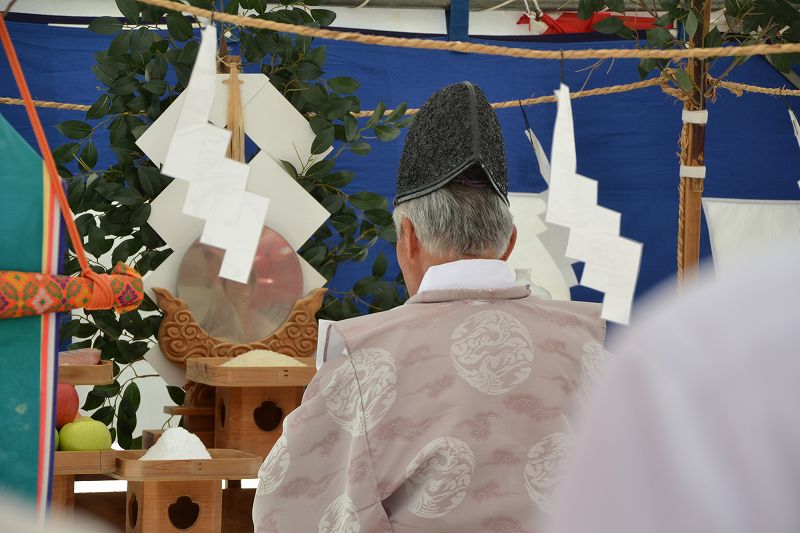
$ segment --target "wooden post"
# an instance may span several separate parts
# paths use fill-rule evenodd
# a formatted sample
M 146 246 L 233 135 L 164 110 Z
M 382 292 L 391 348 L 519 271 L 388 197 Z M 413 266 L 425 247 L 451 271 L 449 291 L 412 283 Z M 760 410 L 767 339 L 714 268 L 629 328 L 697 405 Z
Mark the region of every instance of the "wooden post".
M 686 278 L 696 272 L 699 262 L 700 227 L 702 207 L 701 203 L 704 186 L 704 179 L 681 176 L 680 187 L 678 241 L 678 274 L 679 286 L 682 286 Z M 682 131 L 681 146 L 681 164 L 687 166 L 704 166 L 705 124 L 684 124 Z M 691 111 L 705 110 L 707 83 L 707 61 L 700 59 L 689 59 L 687 69 L 693 85 L 692 99 L 685 101 L 684 109 Z M 699 21 L 698 27 L 689 43 L 691 47 L 703 47 L 705 37 L 709 30 L 711 6 L 711 0 L 692 0 L 691 5 Z

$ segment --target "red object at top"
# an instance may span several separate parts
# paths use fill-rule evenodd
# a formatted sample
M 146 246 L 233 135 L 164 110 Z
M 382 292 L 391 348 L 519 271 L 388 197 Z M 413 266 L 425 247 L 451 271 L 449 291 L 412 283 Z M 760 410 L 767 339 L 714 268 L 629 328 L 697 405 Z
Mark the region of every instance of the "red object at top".
M 594 32 L 593 27 L 595 24 L 611 16 L 614 16 L 621 19 L 626 27 L 632 30 L 645 30 L 654 28 L 655 19 L 651 17 L 641 16 L 617 15 L 610 13 L 595 13 L 588 19 L 581 19 L 576 12 L 563 12 L 556 18 L 546 13 L 542 14 L 539 20 L 547 25 L 548 29 L 542 34 L 546 35 L 561 34 L 584 33 L 589 33 Z M 517 24 L 526 24 L 530 26 L 531 20 L 529 14 L 523 14 L 517 22 Z

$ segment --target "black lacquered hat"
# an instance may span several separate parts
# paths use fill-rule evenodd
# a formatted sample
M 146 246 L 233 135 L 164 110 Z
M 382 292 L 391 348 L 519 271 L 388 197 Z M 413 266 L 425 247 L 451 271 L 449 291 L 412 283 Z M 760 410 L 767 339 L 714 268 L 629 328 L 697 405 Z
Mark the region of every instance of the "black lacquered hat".
M 461 82 L 444 87 L 433 94 L 421 107 L 408 132 L 398 170 L 396 195 L 394 205 L 428 194 L 444 186 L 467 171 L 469 175 L 475 176 L 475 169 L 480 169 L 494 191 L 508 204 L 508 172 L 502 133 L 495 113 L 482 90 L 470 82 Z

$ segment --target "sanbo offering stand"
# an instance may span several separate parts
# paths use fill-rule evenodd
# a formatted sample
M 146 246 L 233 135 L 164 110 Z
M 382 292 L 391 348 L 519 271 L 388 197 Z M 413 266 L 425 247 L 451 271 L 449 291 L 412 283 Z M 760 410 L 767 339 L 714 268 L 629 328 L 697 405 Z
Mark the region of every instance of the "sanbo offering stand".
M 104 451 L 56 451 L 54 455 L 52 496 L 51 501 L 53 508 L 64 514 L 71 515 L 74 511 L 74 484 L 77 476 L 86 475 L 105 475 L 114 471 L 116 450 L 106 450 Z M 95 365 L 62 365 L 58 367 L 58 382 L 67 384 L 80 385 L 102 385 L 114 382 L 112 362 L 108 361 L 102 361 Z
M 309 384 L 316 372 L 313 358 L 294 358 L 304 366 L 234 367 L 222 366 L 232 358 L 191 358 L 187 360 L 186 380 L 216 387 L 214 415 L 214 447 L 237 449 L 265 458 L 282 433 L 282 422 L 288 414 L 300 405 L 305 386 Z
M 190 530 L 196 533 L 217 533 L 222 531 L 222 479 L 243 479 L 256 477 L 262 460 L 260 457 L 234 450 L 210 449 L 211 459 L 179 460 L 139 460 L 146 452 L 142 450 L 118 452 L 115 471 L 113 477 L 127 481 L 125 532 L 132 533 L 174 532 Z

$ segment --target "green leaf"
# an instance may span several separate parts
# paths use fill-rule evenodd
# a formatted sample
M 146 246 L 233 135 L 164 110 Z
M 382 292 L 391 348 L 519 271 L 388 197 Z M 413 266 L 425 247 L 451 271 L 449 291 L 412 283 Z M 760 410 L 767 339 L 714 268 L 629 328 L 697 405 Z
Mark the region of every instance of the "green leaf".
M 328 251 L 326 246 L 322 245 L 318 245 L 320 246 L 315 246 L 307 250 L 302 254 L 304 259 L 310 264 L 315 267 L 320 265 L 324 260 Z
M 139 13 L 141 9 L 138 3 L 133 0 L 115 0 L 117 7 L 125 18 L 132 24 L 139 24 Z
M 147 203 L 144 203 L 134 208 L 133 212 L 129 220 L 130 227 L 139 227 L 144 226 L 149 218 L 151 211 L 151 204 Z
M 781 73 L 787 73 L 791 71 L 792 61 L 791 54 L 772 54 L 767 56 L 767 58 L 772 65 Z
M 76 120 L 67 120 L 57 125 L 56 128 L 65 136 L 71 139 L 84 139 L 92 133 L 92 127 L 85 122 Z
M 112 398 L 118 395 L 121 389 L 119 381 L 114 381 L 113 383 L 105 385 L 98 385 L 93 388 L 91 392 L 97 396 L 103 399 Z
M 302 61 L 299 66 L 297 70 L 297 75 L 299 79 L 305 81 L 310 80 L 314 80 L 318 78 L 322 75 L 323 71 L 315 63 L 308 61 Z
M 188 19 L 178 12 L 171 11 L 166 14 L 167 27 L 169 32 L 172 37 L 179 41 L 185 41 L 193 37 L 193 30 L 192 25 Z
M 130 43 L 130 50 L 132 58 L 141 65 L 145 65 L 149 59 L 151 47 L 155 41 L 155 33 L 147 28 L 141 27 L 133 32 Z
M 67 164 L 73 160 L 80 151 L 80 143 L 68 143 L 58 147 L 52 154 L 56 163 L 59 164 Z
M 114 94 L 122 96 L 132 95 L 134 93 L 138 90 L 139 86 L 138 80 L 134 76 L 130 75 L 115 80 L 111 88 Z
M 347 185 L 352 181 L 355 176 L 353 172 L 349 171 L 339 171 L 334 173 L 333 173 L 324 178 L 324 183 L 339 188 L 343 187 Z
M 302 93 L 304 100 L 313 106 L 321 107 L 328 103 L 328 95 L 322 87 L 318 85 L 315 85 L 310 87 Z
M 644 59 L 636 66 L 640 76 L 640 79 L 644 80 L 649 74 L 653 70 L 657 67 L 657 60 L 653 59 Z
M 168 69 L 167 61 L 162 54 L 156 54 L 147 65 L 145 72 L 146 78 L 148 80 L 162 80 L 166 77 Z
M 371 151 L 371 147 L 369 143 L 363 141 L 354 143 L 349 146 L 349 150 L 353 152 L 358 155 L 366 155 Z
M 99 409 L 92 414 L 90 417 L 101 422 L 106 425 L 113 423 L 114 413 L 115 415 L 113 406 L 104 406 Z
M 321 68 L 324 66 L 326 59 L 326 46 L 319 46 L 314 48 L 307 52 L 304 59 L 311 62 L 315 64 Z
M 610 11 L 615 13 L 622 14 L 626 12 L 625 4 L 624 0 L 605 0 L 605 3 L 608 7 Z
M 330 148 L 334 140 L 334 128 L 330 127 L 317 133 L 316 137 L 312 144 L 311 148 L 312 154 L 320 154 Z
M 367 277 L 359 280 L 353 285 L 353 292 L 360 297 L 372 296 L 377 293 L 381 286 L 381 280 L 374 277 Z
M 141 341 L 132 342 L 119 340 L 117 342 L 117 348 L 119 349 L 120 355 L 117 359 L 120 363 L 132 363 L 141 360 L 146 352 L 149 350 L 149 346 L 147 342 Z
M 147 225 L 141 227 L 140 232 L 143 244 L 150 249 L 160 248 L 160 247 L 165 245 L 165 243 L 154 229 L 148 225 Z
M 109 46 L 108 53 L 111 56 L 122 56 L 129 52 L 132 33 L 131 31 L 124 31 L 117 35 L 112 41 Z
M 328 120 L 342 119 L 349 111 L 352 104 L 349 99 L 332 97 L 330 107 L 325 116 Z
M 327 196 L 321 201 L 322 206 L 326 208 L 331 214 L 338 212 L 345 204 L 345 197 L 342 195 L 333 193 Z
M 387 124 L 383 124 L 381 125 L 377 125 L 373 128 L 379 140 L 386 142 L 393 140 L 399 136 L 401 130 L 395 126 Z
M 610 16 L 594 24 L 592 28 L 596 31 L 605 34 L 617 34 L 625 28 L 623 21 L 617 17 Z
M 346 138 L 347 142 L 351 142 L 357 137 L 358 133 L 358 124 L 356 119 L 351 115 L 347 115 L 344 120 L 344 125 Z
M 113 311 L 105 310 L 100 310 L 98 311 L 91 311 L 89 315 L 97 327 L 107 335 L 113 338 L 117 338 L 122 333 L 122 329 L 119 324 L 116 315 Z
M 137 418 L 136 413 L 139 407 L 141 398 L 140 392 L 138 386 L 135 382 L 131 382 L 125 389 L 119 404 L 117 423 L 117 439 L 120 446 L 125 449 L 132 449 L 136 444 L 136 440 L 131 436 L 137 425 Z
M 152 80 L 147 82 L 142 85 L 142 89 L 152 94 L 157 95 L 161 95 L 168 90 L 168 85 L 165 81 L 161 80 Z
M 169 386 L 168 384 L 167 389 L 168 393 L 171 399 L 175 404 L 179 406 L 183 405 L 185 398 L 185 392 L 182 388 L 174 386 Z
M 350 203 L 355 207 L 364 211 L 378 209 L 385 209 L 387 206 L 387 199 L 383 196 L 379 194 L 371 192 L 360 192 L 350 196 Z
M 314 20 L 318 22 L 320 26 L 329 26 L 333 23 L 336 18 L 336 13 L 332 11 L 324 9 L 311 9 L 311 15 Z
M 708 33 L 705 38 L 704 45 L 706 47 L 720 47 L 723 43 L 723 35 L 715 25 Z
M 404 115 L 408 108 L 407 103 L 401 103 L 399 106 L 392 110 L 386 118 L 387 121 L 392 121 L 392 122 L 396 120 Z
M 681 89 L 685 92 L 690 93 L 693 91 L 693 86 L 692 82 L 688 73 L 685 69 L 679 69 L 675 71 L 675 76 L 676 82 Z
M 122 25 L 117 18 L 106 16 L 93 19 L 90 23 L 88 27 L 89 30 L 95 33 L 106 35 L 114 34 L 122 29 Z
M 686 19 L 685 24 L 685 28 L 688 38 L 692 38 L 696 32 L 699 24 L 698 19 L 694 12 L 690 11 Z
M 375 107 L 371 116 L 368 120 L 365 126 L 367 128 L 371 127 L 375 124 L 382 118 L 385 111 L 385 105 L 383 102 L 379 102 Z
M 91 170 L 97 164 L 98 156 L 98 152 L 96 147 L 93 141 L 89 140 L 82 151 L 79 156 L 79 160 L 86 171 L 87 170 Z
M 105 233 L 97 226 L 90 225 L 88 233 L 88 242 L 86 248 L 95 258 L 98 258 L 109 251 L 113 243 L 113 239 L 107 239 Z
M 372 275 L 375 277 L 380 278 L 386 273 L 387 267 L 387 259 L 384 253 L 382 251 L 377 257 L 373 263 L 372 268 Z
M 81 408 L 85 411 L 90 411 L 96 409 L 102 405 L 104 401 L 104 397 L 99 395 L 93 390 L 88 392 L 86 399 L 84 403 Z
M 393 223 L 392 217 L 390 213 L 384 209 L 369 209 L 365 211 L 365 215 L 369 221 L 377 225 L 382 226 L 387 226 Z
M 655 27 L 646 31 L 646 36 L 648 44 L 656 48 L 666 48 L 674 39 L 673 35 L 667 29 L 659 27 Z
M 117 245 L 114 249 L 112 255 L 112 264 L 115 265 L 120 262 L 125 262 L 128 258 L 130 254 L 128 240 L 125 240 Z
M 350 94 L 356 92 L 360 86 L 359 82 L 352 78 L 348 77 L 336 77 L 328 80 L 328 85 L 334 92 L 342 94 Z
M 107 114 L 110 107 L 112 99 L 110 95 L 106 94 L 103 94 L 95 101 L 87 112 L 86 117 L 89 119 L 99 119 L 103 117 Z

